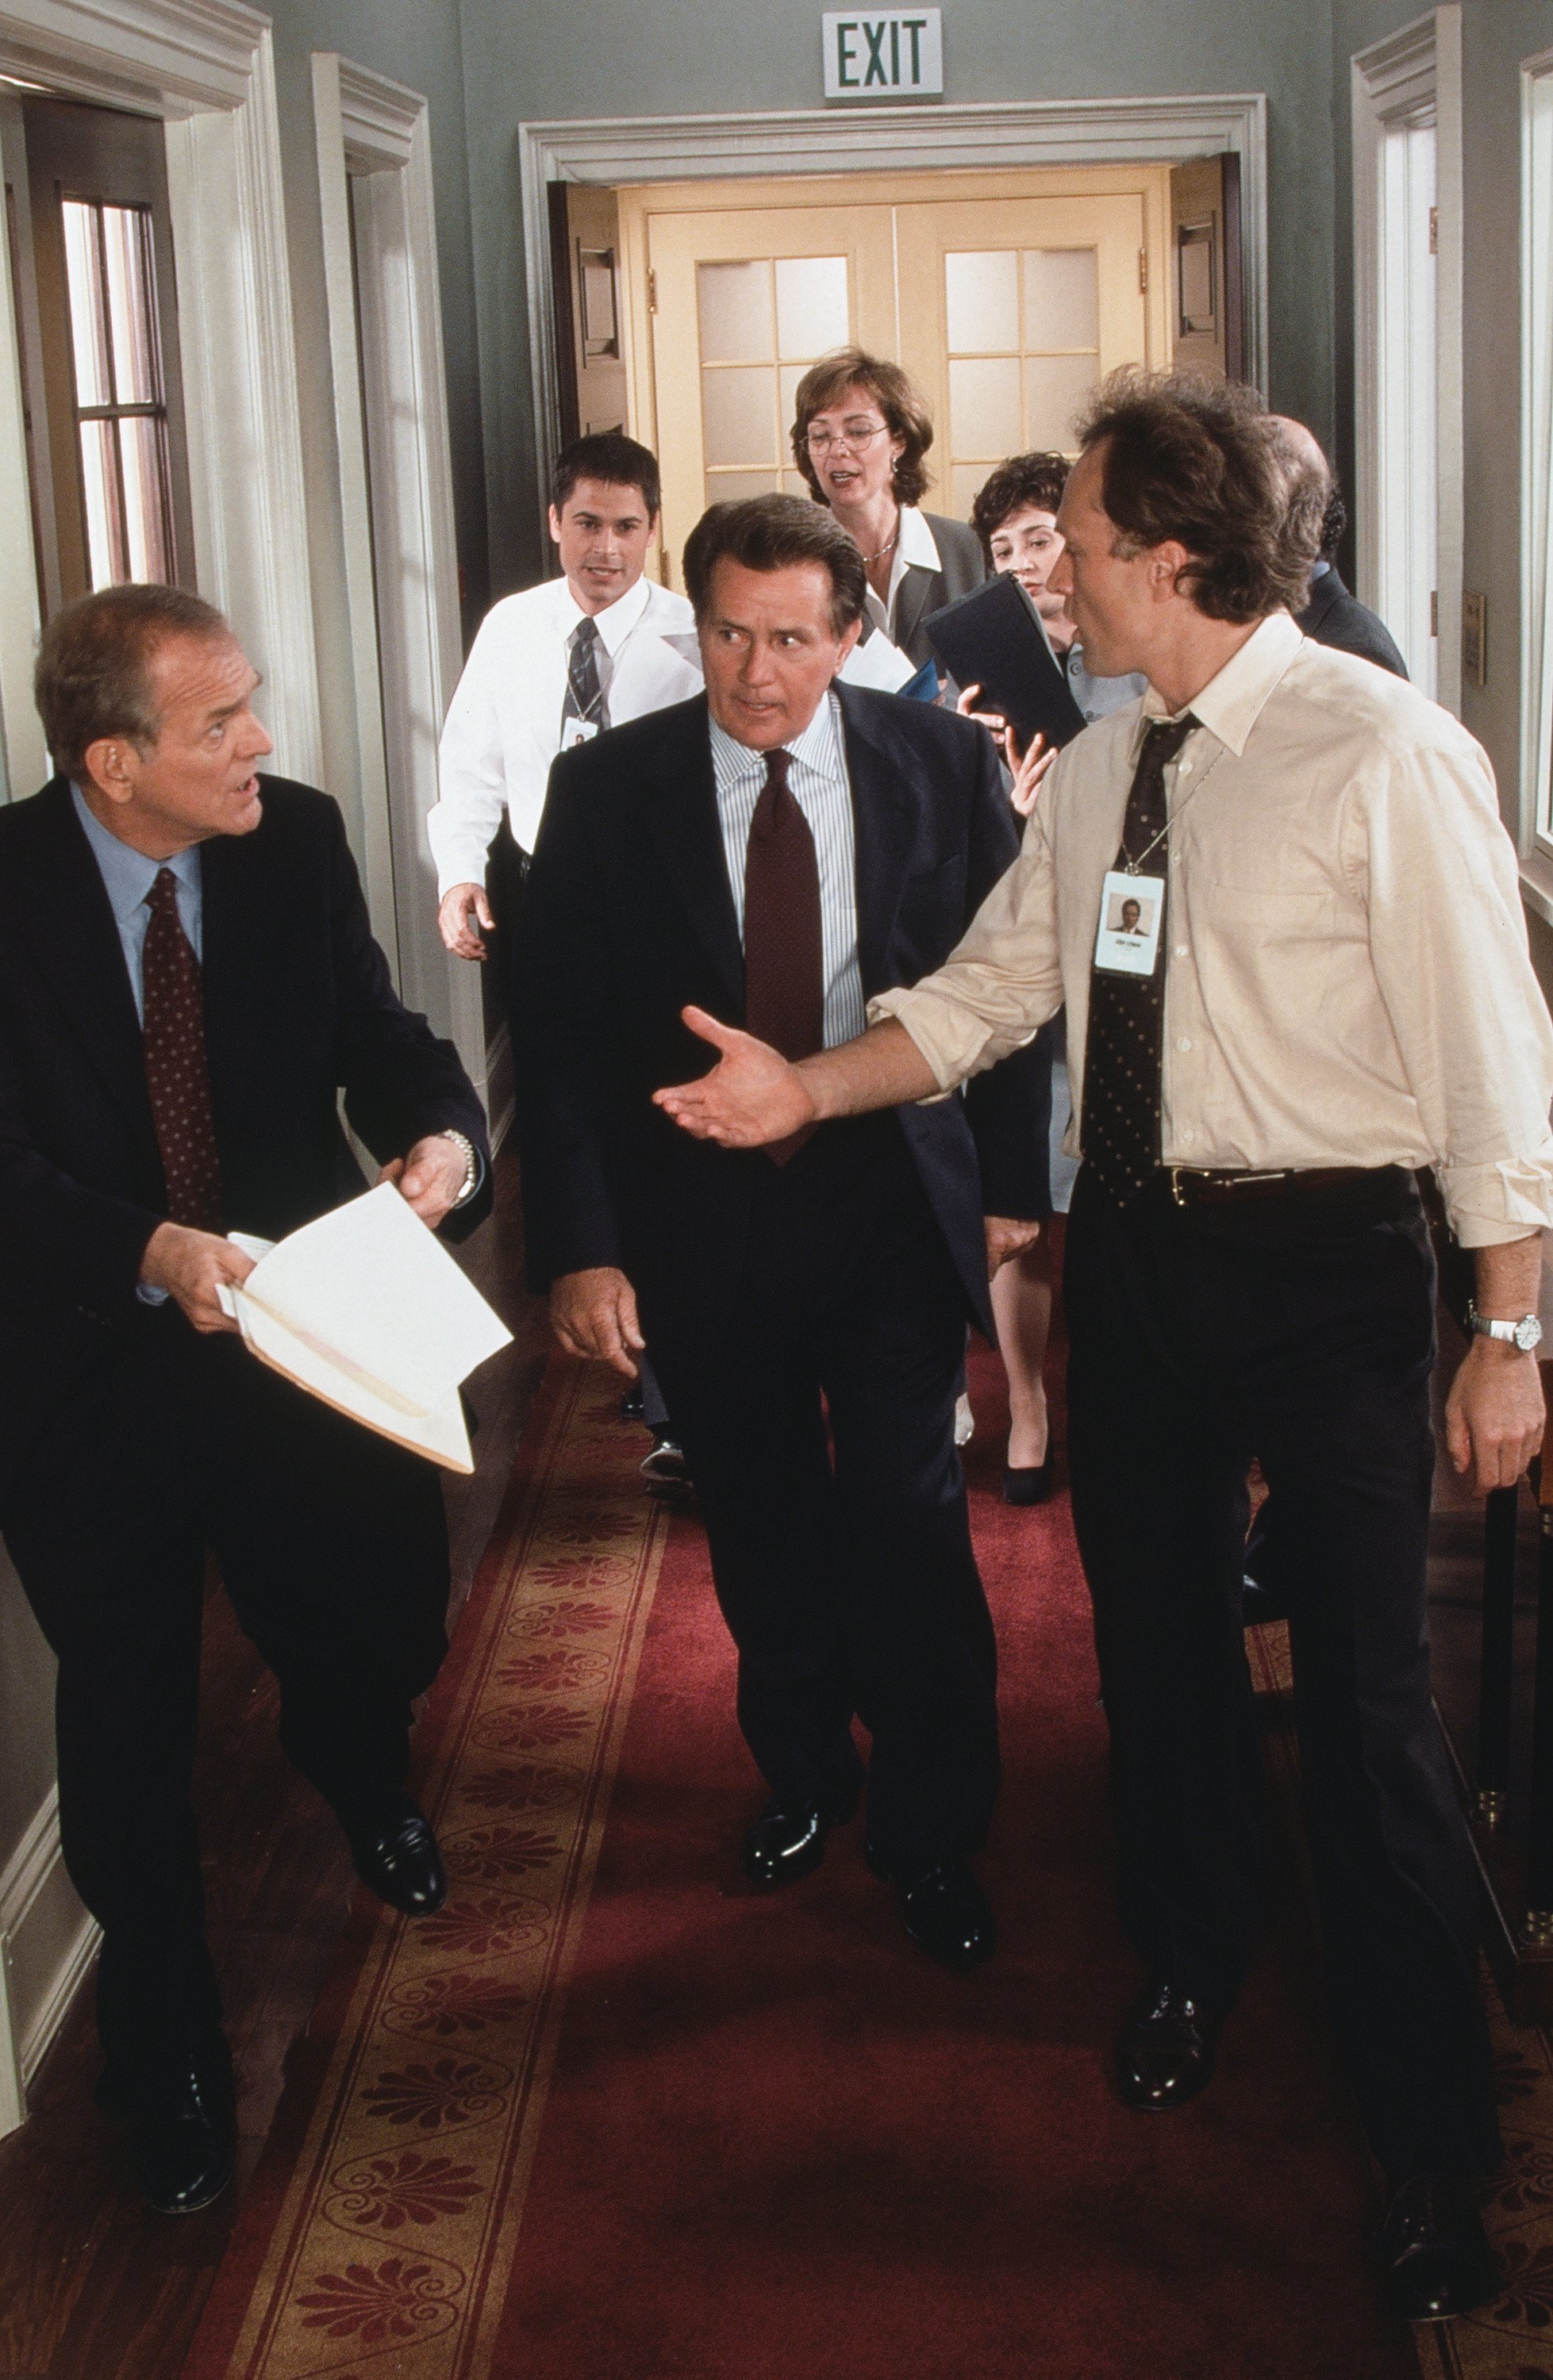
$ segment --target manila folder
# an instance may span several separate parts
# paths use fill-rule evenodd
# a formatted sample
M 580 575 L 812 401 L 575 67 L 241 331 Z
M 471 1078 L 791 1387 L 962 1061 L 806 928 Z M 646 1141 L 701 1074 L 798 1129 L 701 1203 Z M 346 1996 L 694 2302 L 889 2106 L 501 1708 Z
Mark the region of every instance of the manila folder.
M 301 1228 L 264 1252 L 244 1282 L 230 1292 L 233 1311 L 251 1352 L 295 1384 L 372 1429 L 455 1471 L 469 1474 L 473 1466 L 458 1389 L 467 1374 L 512 1338 L 508 1330 L 392 1184 L 385 1184 Z

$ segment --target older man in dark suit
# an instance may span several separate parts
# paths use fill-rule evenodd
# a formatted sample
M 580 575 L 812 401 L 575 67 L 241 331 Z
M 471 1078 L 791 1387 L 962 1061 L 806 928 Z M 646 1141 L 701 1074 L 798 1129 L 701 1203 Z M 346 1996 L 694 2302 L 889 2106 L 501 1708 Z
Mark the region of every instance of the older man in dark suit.
M 423 1221 L 456 1231 L 478 1220 L 488 1161 L 482 1110 L 454 1051 L 398 1002 L 372 932 L 336 808 L 322 793 L 254 772 L 272 747 L 251 706 L 259 680 L 221 615 L 196 598 L 168 588 L 125 587 L 87 598 L 48 625 L 38 661 L 38 701 L 60 774 L 40 795 L 0 813 L 0 1312 L 7 1359 L 0 1378 L 0 1529 L 57 1663 L 61 1836 L 67 1872 L 104 1932 L 98 1986 L 104 2108 L 135 2120 L 134 2169 L 154 2207 L 188 2213 L 216 2196 L 232 2171 L 232 2070 L 202 1921 L 200 1857 L 190 1798 L 204 1562 L 213 1549 L 241 1623 L 278 1677 L 283 1747 L 339 1815 L 363 1881 L 410 1914 L 435 1908 L 446 1888 L 434 1838 L 406 1791 L 411 1700 L 433 1681 L 446 1648 L 446 1542 L 436 1472 L 297 1390 L 247 1354 L 219 1295 L 251 1268 L 226 1230 L 275 1238 L 361 1190 L 336 1103 Z
M 853 540 L 818 506 L 770 496 L 712 508 L 685 552 L 706 674 L 706 696 L 609 733 L 556 763 L 527 894 L 515 1016 L 530 1260 L 564 1345 L 630 1371 L 645 1342 L 676 1417 L 706 1518 L 718 1596 L 740 1652 L 739 1718 L 774 1799 L 744 1840 L 747 1872 L 770 1886 L 807 1873 L 860 1797 L 854 1713 L 872 1733 L 868 1857 L 899 1885 L 907 1932 L 936 1956 L 967 1965 L 991 1950 L 994 1922 L 969 1864 L 984 1840 L 997 1780 L 994 1637 L 972 1550 L 951 1418 L 968 1317 L 991 1332 L 987 1267 L 1033 1238 L 1044 1180 L 1044 1131 L 1024 1052 L 987 1076 L 968 1100 L 910 1107 L 752 1156 L 690 1141 L 653 1103 L 728 1026 L 747 1026 L 795 1052 L 825 1048 L 858 1029 L 867 998 L 947 954 L 1017 848 L 991 739 L 942 710 L 834 684 L 864 615 L 864 567 Z

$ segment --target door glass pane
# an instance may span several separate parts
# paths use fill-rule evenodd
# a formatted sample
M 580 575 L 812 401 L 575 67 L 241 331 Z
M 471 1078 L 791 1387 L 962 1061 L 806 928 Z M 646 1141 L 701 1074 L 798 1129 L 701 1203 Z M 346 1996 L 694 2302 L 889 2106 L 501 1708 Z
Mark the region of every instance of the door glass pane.
M 166 544 L 163 424 L 153 416 L 140 415 L 121 419 L 118 428 L 123 477 L 128 573 L 130 579 L 142 582 L 167 582 L 172 576 L 172 558 Z
M 83 498 L 87 532 L 90 573 L 92 591 L 115 584 L 120 576 L 116 562 L 115 529 L 118 512 L 113 450 L 114 427 L 111 421 L 92 418 L 79 424 Z
M 831 349 L 847 344 L 849 334 L 848 270 L 845 257 L 777 259 L 775 268 L 778 356 L 783 358 L 812 361 Z
M 709 504 L 777 492 L 779 475 L 774 471 L 708 471 L 705 481 L 706 502 Z
M 781 476 L 781 490 L 783 493 L 802 498 L 812 498 L 812 492 L 800 473 L 795 470 L 784 472 Z
M 1030 448 L 1070 453 L 1074 451 L 1073 423 L 1091 394 L 1097 378 L 1097 358 L 1093 356 L 1027 358 L 1025 361 L 1025 443 Z
M 146 217 L 140 211 L 104 205 L 102 212 L 109 317 L 112 337 L 116 403 L 122 405 L 155 403 L 157 396 Z
M 109 373 L 101 265 L 96 236 L 96 210 L 86 204 L 66 200 L 62 207 L 71 329 L 79 406 L 89 407 L 113 403 Z
M 1017 358 L 950 361 L 948 366 L 953 453 L 958 456 L 979 456 L 993 460 L 1015 454 L 1021 449 L 1020 365 Z
M 1098 345 L 1098 295 L 1097 251 L 1092 248 L 1058 249 L 1030 249 L 1023 252 L 1025 310 L 1025 349 L 1095 348 Z
M 951 473 L 951 507 L 953 517 L 963 520 L 969 520 L 973 501 L 989 474 L 991 466 L 984 461 L 972 464 L 954 464 Z
M 1019 347 L 1018 260 L 1015 250 L 950 253 L 945 256 L 948 344 L 951 353 L 1014 353 Z
M 774 359 L 770 263 L 764 259 L 742 262 L 700 262 L 697 267 L 702 358 L 706 363 L 754 363 Z
M 703 448 L 706 466 L 754 467 L 776 465 L 774 374 L 768 368 L 736 368 L 703 370 Z

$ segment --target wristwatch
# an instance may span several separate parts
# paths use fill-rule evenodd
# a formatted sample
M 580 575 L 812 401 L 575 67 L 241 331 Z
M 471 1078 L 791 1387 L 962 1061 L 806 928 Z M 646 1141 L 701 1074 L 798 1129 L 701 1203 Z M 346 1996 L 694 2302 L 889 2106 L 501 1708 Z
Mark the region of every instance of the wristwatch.
M 1479 1314 L 1474 1303 L 1469 1302 L 1467 1315 L 1470 1329 L 1474 1333 L 1513 1345 L 1520 1353 L 1529 1354 L 1535 1350 L 1544 1336 L 1543 1328 L 1538 1317 L 1531 1313 L 1516 1320 L 1486 1318 Z
M 463 1156 L 466 1169 L 464 1181 L 454 1202 L 455 1209 L 466 1203 L 475 1191 L 481 1177 L 481 1161 L 477 1150 L 468 1136 L 454 1129 L 446 1128 L 437 1135 L 452 1142 Z

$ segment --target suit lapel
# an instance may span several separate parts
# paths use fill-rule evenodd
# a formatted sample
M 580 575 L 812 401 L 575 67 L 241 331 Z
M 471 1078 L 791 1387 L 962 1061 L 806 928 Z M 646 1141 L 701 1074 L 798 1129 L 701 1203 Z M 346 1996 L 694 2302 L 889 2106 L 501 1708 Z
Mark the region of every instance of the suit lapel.
M 914 636 L 928 607 L 930 597 L 940 583 L 939 574 L 912 564 L 904 573 L 897 596 L 893 641 L 904 652 Z
M 914 823 L 913 808 L 899 784 L 900 756 L 878 739 L 876 724 L 850 688 L 838 684 L 855 822 L 859 965 L 865 997 L 888 988 L 887 953 L 900 903 Z
M 674 732 L 660 745 L 643 811 L 647 831 L 738 1016 L 742 1016 L 744 993 L 742 952 L 719 825 L 704 697 L 679 707 L 672 718 Z
M 145 1081 L 142 1038 L 123 950 L 103 879 L 75 812 L 67 783 L 58 778 L 35 797 L 37 850 L 43 900 L 24 905 L 21 923 L 37 965 L 68 1019 L 104 1086 L 154 1163 L 159 1161 Z

